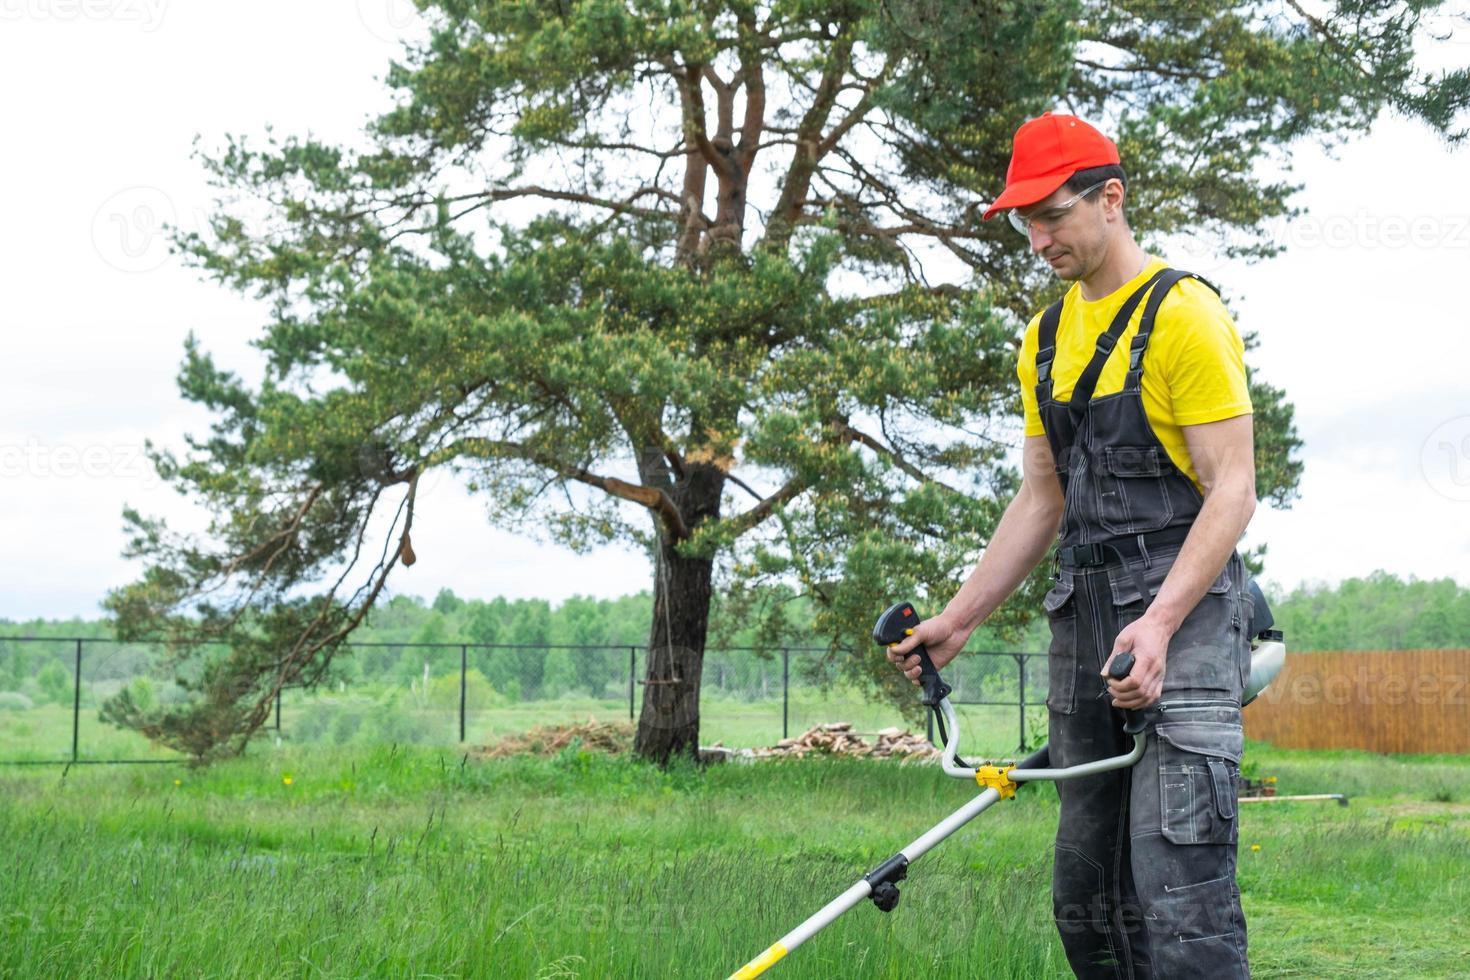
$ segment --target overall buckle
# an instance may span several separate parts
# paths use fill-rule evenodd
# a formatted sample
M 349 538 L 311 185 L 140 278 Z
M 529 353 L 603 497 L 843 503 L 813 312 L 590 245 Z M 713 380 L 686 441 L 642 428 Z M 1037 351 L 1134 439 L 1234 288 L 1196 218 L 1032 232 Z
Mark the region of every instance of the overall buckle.
M 1097 543 L 1070 546 L 1059 548 L 1057 553 L 1059 562 L 1072 567 L 1091 567 L 1106 564 L 1106 559 L 1102 545 Z

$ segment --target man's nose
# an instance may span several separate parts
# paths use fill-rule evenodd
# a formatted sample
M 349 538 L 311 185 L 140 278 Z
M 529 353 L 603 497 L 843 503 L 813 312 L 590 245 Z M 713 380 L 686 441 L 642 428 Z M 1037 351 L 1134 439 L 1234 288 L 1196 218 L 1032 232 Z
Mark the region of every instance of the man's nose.
M 1051 236 L 1045 231 L 1033 225 L 1028 228 L 1028 238 L 1030 245 L 1031 251 L 1036 254 L 1041 254 L 1052 242 Z

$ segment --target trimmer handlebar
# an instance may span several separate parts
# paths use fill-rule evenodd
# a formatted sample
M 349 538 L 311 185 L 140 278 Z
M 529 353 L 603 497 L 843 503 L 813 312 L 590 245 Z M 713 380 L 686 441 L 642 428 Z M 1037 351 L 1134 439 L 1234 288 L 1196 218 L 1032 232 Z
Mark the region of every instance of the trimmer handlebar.
M 875 642 L 884 647 L 899 643 L 912 634 L 921 621 L 912 602 L 899 602 L 890 606 L 881 614 L 874 627 L 872 635 Z M 934 708 L 953 691 L 952 687 L 943 681 L 924 644 L 920 643 L 910 652 L 918 656 L 920 663 L 920 684 L 923 692 L 922 703 Z M 1108 671 L 1110 678 L 1120 680 L 1128 676 L 1135 662 L 1134 656 L 1127 651 L 1113 658 Z M 1144 729 L 1143 715 L 1137 711 L 1127 711 L 1124 729 L 1128 734 L 1137 734 Z
M 1108 668 L 1108 676 L 1115 680 L 1121 680 L 1127 677 L 1133 668 L 1135 661 L 1134 654 L 1125 651 L 1114 656 Z M 1124 731 L 1129 734 L 1139 734 L 1145 729 L 1145 721 L 1142 712 L 1135 710 L 1125 710 Z
M 920 618 L 911 602 L 900 602 L 894 604 L 882 613 L 875 625 L 872 636 L 875 642 L 884 647 L 899 643 L 911 634 L 919 624 Z M 943 681 L 925 646 L 921 643 L 911 651 L 920 659 L 920 682 L 923 692 L 922 703 L 928 706 L 935 706 L 952 691 L 952 687 Z

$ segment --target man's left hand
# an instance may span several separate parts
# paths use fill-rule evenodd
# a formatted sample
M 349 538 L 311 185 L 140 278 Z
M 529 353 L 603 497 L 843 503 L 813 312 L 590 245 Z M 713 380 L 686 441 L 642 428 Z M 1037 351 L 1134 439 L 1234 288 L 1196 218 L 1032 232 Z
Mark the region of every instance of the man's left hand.
M 1147 707 L 1159 699 L 1162 691 L 1168 645 L 1173 633 L 1168 627 L 1151 619 L 1146 614 L 1122 629 L 1115 640 L 1113 653 L 1101 672 L 1105 678 L 1112 658 L 1125 651 L 1132 652 L 1135 662 L 1130 674 L 1122 680 L 1107 679 L 1107 683 L 1115 708 L 1136 710 Z

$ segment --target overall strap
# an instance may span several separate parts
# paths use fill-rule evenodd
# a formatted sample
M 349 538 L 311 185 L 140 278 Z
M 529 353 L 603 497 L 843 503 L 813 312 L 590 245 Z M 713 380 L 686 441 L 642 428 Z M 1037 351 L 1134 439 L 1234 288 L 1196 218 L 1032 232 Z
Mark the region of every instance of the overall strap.
M 1043 312 L 1038 329 L 1038 346 L 1036 358 L 1038 405 L 1050 400 L 1052 388 L 1051 368 L 1056 354 L 1056 337 L 1064 300 L 1058 299 Z
M 1099 335 L 1093 356 L 1080 375 L 1069 401 L 1069 409 L 1075 425 L 1080 421 L 1087 408 L 1103 369 L 1118 340 L 1130 321 L 1133 313 L 1150 288 L 1169 270 L 1158 271 L 1128 297 L 1106 331 Z
M 1135 390 L 1141 385 L 1142 361 L 1154 325 L 1157 312 L 1166 294 L 1179 282 L 1187 278 L 1193 278 L 1203 283 L 1219 295 L 1219 289 L 1199 275 L 1174 269 L 1167 269 L 1161 274 L 1155 287 L 1149 297 L 1140 320 L 1139 328 L 1130 345 L 1128 371 L 1124 386 L 1124 390 Z

